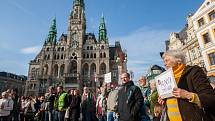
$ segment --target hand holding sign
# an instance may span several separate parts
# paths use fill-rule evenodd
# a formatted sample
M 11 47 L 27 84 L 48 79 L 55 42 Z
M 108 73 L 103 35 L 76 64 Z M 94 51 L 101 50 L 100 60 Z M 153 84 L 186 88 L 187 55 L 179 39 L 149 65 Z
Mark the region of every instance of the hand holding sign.
M 161 98 L 162 99 L 171 97 L 175 96 L 173 94 L 173 88 L 177 87 L 173 73 L 172 69 L 168 69 L 168 70 L 159 75 L 160 76 L 155 77 L 157 90 L 158 90 L 158 93 Z

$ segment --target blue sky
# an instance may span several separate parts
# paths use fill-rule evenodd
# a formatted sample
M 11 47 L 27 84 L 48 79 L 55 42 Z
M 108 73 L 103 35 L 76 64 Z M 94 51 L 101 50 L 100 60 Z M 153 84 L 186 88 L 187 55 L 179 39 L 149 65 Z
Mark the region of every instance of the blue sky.
M 190 13 L 196 11 L 203 1 L 204 0 L 154 0 L 156 1 L 148 0 L 85 0 L 85 10 L 87 22 L 87 32 L 93 32 L 97 37 L 99 22 L 102 13 L 105 17 L 109 41 L 113 45 L 116 40 L 120 40 L 122 47 L 128 51 L 128 69 L 134 71 L 136 80 L 141 74 L 144 74 L 149 67 L 154 64 L 163 65 L 163 63 L 159 55 L 160 51 L 164 50 L 164 41 L 168 39 L 170 32 L 178 32 L 183 28 L 186 22 L 186 16 Z M 1 0 L 0 5 L 0 71 L 5 71 L 14 73 L 27 75 L 28 71 L 28 64 L 36 55 L 42 46 L 46 37 L 47 37 L 52 18 L 56 16 L 57 22 L 58 38 L 63 33 L 67 33 L 68 17 L 72 7 L 73 0 Z

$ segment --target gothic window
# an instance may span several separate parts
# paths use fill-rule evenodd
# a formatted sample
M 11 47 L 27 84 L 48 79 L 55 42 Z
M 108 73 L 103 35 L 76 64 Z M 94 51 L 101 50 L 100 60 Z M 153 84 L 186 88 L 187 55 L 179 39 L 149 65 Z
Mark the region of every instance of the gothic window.
M 58 64 L 54 65 L 54 70 L 53 75 L 56 77 L 58 77 L 58 65 L 56 65 Z
M 60 51 L 61 49 L 62 48 L 58 47 L 57 51 Z
M 78 8 L 75 8 L 74 11 L 74 15 L 73 13 L 74 19 L 76 19 L 78 18 Z
M 91 58 L 93 58 L 93 54 L 91 52 L 90 57 Z
M 100 53 L 100 58 L 102 58 L 102 53 Z
M 49 48 L 47 48 L 46 51 L 49 51 Z
M 64 59 L 63 53 L 61 56 L 61 59 Z
M 94 55 L 94 58 L 96 58 L 96 52 Z
M 92 47 L 91 45 L 90 50 L 93 50 L 93 46 Z
M 213 65 L 215 65 L 215 52 L 208 54 L 210 60 L 210 64 Z
M 89 46 L 87 46 L 87 50 L 89 50 Z
M 106 67 L 105 63 L 102 63 L 100 66 L 100 74 L 105 74 L 106 72 Z
M 87 58 L 89 58 L 89 54 L 87 54 Z
M 62 46 L 61 51 L 64 51 L 64 47 L 63 48 Z
M 56 58 L 56 54 L 54 54 L 54 61 Z
M 94 77 L 94 75 L 96 72 L 96 64 L 94 62 L 92 65 L 91 63 L 90 70 L 90 75 Z
M 60 58 L 58 53 L 57 58 L 58 60 Z
M 48 75 L 48 67 L 47 63 L 44 67 L 43 72 L 44 75 Z
M 87 55 L 83 54 L 83 58 L 85 58 L 85 56 Z
M 205 44 L 209 43 L 210 41 L 211 43 L 211 40 L 208 32 L 203 35 L 202 36 Z
M 45 55 L 44 58 L 45 61 L 47 59 L 47 55 Z
M 88 75 L 89 71 L 89 67 L 87 63 L 85 63 L 83 67 L 83 75 L 86 76 Z
M 64 72 L 65 65 L 63 65 L 65 64 L 61 65 L 60 70 L 60 76 L 63 76 Z
M 103 53 L 103 57 L 106 58 L 106 53 Z
M 73 73 L 77 73 L 77 62 L 73 60 L 70 64 L 70 73 L 75 74 Z
M 103 46 L 102 44 L 101 49 L 104 49 L 104 45 Z
M 49 60 L 50 59 L 50 55 L 47 55 L 47 60 Z

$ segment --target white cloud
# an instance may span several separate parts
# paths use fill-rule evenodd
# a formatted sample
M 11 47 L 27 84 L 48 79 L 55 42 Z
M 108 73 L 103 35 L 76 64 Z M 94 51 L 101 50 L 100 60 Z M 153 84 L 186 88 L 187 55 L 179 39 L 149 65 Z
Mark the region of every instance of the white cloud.
M 33 47 L 28 47 L 21 49 L 21 53 L 26 54 L 35 54 L 39 53 L 40 49 L 41 51 L 41 46 L 31 46 Z
M 132 70 L 133 71 L 135 75 L 134 79 L 138 79 L 141 74 L 145 74 L 147 70 L 150 66 L 155 64 L 160 65 L 162 66 L 163 64 L 162 60 L 160 57 L 159 52 L 164 51 L 165 49 L 165 40 L 167 40 L 169 36 L 170 33 L 176 30 L 159 29 L 161 28 L 151 27 L 143 27 L 139 29 L 135 31 L 134 31 L 129 34 L 125 36 L 112 38 L 111 40 L 114 41 L 118 41 L 120 40 L 122 47 L 126 49 L 128 54 L 128 70 Z

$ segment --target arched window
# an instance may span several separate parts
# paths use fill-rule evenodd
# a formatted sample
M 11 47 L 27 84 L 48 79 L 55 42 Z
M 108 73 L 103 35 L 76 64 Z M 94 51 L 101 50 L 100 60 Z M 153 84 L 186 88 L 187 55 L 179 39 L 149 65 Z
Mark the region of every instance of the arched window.
M 89 58 L 89 54 L 87 54 L 87 58 Z
M 46 51 L 49 51 L 49 48 L 47 48 Z
M 64 72 L 65 65 L 64 64 L 60 66 L 60 76 L 63 76 Z
M 94 58 L 96 58 L 96 52 L 94 55 Z
M 43 72 L 44 75 L 48 75 L 48 68 L 49 70 L 48 65 L 47 63 L 44 67 Z
M 64 59 L 63 53 L 61 56 L 61 59 Z
M 90 50 L 93 50 L 93 46 L 92 47 L 91 45 Z
M 57 58 L 58 60 L 60 57 L 58 53 Z
M 106 64 L 104 63 L 103 62 L 100 66 L 100 74 L 105 74 L 106 72 Z
M 57 51 L 60 51 L 61 49 L 62 48 L 58 47 Z
M 64 51 L 64 47 L 63 48 L 62 46 L 61 51 Z
M 106 58 L 106 53 L 103 53 L 103 57 Z
M 100 53 L 100 58 L 102 58 L 102 53 Z
M 70 64 L 70 73 L 72 74 L 77 73 L 77 63 L 74 59 Z
M 83 74 L 84 76 L 88 76 L 89 72 L 89 67 L 87 63 L 85 63 L 83 67 Z
M 93 54 L 91 52 L 90 58 L 93 58 Z
M 104 45 L 103 46 L 102 44 L 101 49 L 104 49 Z
M 54 69 L 53 74 L 55 77 L 58 77 L 58 65 L 56 65 L 58 64 L 54 65 Z

